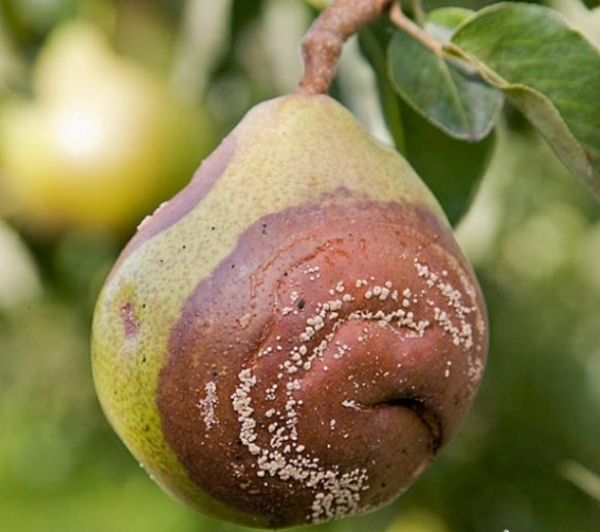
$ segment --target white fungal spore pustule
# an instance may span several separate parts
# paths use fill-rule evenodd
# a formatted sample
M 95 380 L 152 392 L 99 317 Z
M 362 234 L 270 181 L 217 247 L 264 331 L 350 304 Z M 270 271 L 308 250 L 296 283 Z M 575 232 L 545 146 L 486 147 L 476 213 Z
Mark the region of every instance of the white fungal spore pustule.
M 266 446 L 257 445 L 259 438 L 255 430 L 257 423 L 250 393 L 257 382 L 250 369 L 243 369 L 239 375 L 239 383 L 231 399 L 240 424 L 240 440 L 250 453 L 256 457 L 255 466 L 257 478 L 277 477 L 285 481 L 296 481 L 316 492 L 311 508 L 311 515 L 306 519 L 315 523 L 341 517 L 357 511 L 361 491 L 368 490 L 366 469 L 355 469 L 347 473 L 341 473 L 338 467 L 328 468 L 323 466 L 318 458 L 310 456 L 305 445 L 300 443 L 296 430 L 297 420 L 297 407 L 302 403 L 294 398 L 294 392 L 300 389 L 301 383 L 297 380 L 288 381 L 285 392 L 286 399 L 284 415 L 271 408 L 266 414 L 267 418 L 280 418 L 269 425 L 268 432 L 274 434 Z
M 210 429 L 213 425 L 218 424 L 218 420 L 216 412 L 216 408 L 219 402 L 216 385 L 214 382 L 210 381 L 204 386 L 205 396 L 198 401 L 198 407 L 201 411 L 207 429 Z

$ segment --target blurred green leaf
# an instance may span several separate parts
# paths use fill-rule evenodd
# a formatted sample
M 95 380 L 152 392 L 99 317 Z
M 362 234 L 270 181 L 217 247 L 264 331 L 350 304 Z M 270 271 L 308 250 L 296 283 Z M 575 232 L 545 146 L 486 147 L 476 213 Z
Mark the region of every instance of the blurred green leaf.
M 600 52 L 584 37 L 572 28 L 554 11 L 537 5 L 501 3 L 482 10 L 459 27 L 447 49 L 473 62 L 488 82 L 501 89 L 512 103 L 519 108 L 548 141 L 566 166 L 587 185 L 594 196 L 600 201 L 600 77 Z
M 490 133 L 503 101 L 501 92 L 487 84 L 470 64 L 462 60 L 446 57 L 441 50 L 434 50 L 404 31 L 400 30 L 393 35 L 388 52 L 389 75 L 396 90 L 403 99 L 429 121 L 453 137 L 460 139 L 475 141 L 480 140 Z M 436 34 L 444 34 L 448 24 L 454 24 L 469 12 L 452 11 L 452 17 L 448 11 L 446 17 L 439 13 L 430 25 Z

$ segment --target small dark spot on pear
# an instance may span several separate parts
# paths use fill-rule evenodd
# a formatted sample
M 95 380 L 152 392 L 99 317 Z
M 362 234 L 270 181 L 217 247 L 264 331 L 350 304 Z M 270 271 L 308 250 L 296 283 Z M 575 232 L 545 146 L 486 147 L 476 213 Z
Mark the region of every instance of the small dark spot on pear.
M 297 306 L 301 311 L 305 306 L 305 301 L 304 299 L 300 299 L 297 304 Z

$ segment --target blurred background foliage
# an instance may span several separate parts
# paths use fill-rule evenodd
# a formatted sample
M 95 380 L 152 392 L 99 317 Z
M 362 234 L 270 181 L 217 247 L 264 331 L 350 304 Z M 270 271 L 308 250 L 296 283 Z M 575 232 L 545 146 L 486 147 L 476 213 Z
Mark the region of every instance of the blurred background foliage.
M 313 16 L 326 2 L 315 0 L 0 0 L 0 529 L 5 532 L 96 531 L 233 531 L 241 529 L 200 516 L 165 496 L 136 464 L 105 421 L 94 395 L 89 362 L 89 328 L 95 297 L 117 254 L 141 218 L 183 185 L 201 160 L 255 102 L 292 90 L 301 71 L 297 44 Z M 498 132 L 493 157 L 469 214 L 458 224 L 458 235 L 478 271 L 488 301 L 492 334 L 488 368 L 476 403 L 457 437 L 416 485 L 390 507 L 369 515 L 315 528 L 322 531 L 443 532 L 597 532 L 600 523 L 600 209 L 517 113 L 508 108 Z M 354 40 L 347 45 L 332 93 L 347 105 L 376 136 L 390 140 L 381 115 L 373 75 Z M 589 11 L 577 0 L 557 0 L 547 3 L 561 10 L 595 42 L 600 43 L 600 11 Z M 491 1 L 426 1 L 425 6 L 458 5 L 481 7 Z M 437 135 L 430 136 L 430 150 L 435 153 Z

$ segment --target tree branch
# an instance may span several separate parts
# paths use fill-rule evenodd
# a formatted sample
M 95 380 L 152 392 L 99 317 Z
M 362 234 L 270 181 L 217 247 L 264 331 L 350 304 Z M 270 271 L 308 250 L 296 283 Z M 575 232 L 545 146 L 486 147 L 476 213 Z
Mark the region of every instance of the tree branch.
M 375 19 L 391 6 L 394 0 L 335 0 L 330 6 L 323 11 L 310 27 L 302 43 L 302 54 L 304 62 L 304 74 L 297 87 L 296 92 L 311 94 L 326 94 L 335 75 L 338 61 L 341 54 L 344 42 L 364 25 Z

